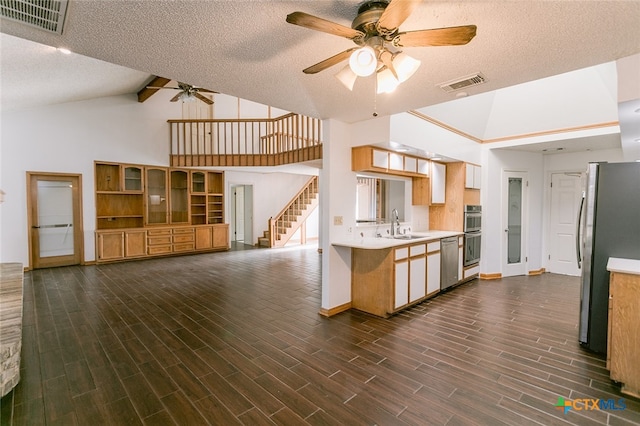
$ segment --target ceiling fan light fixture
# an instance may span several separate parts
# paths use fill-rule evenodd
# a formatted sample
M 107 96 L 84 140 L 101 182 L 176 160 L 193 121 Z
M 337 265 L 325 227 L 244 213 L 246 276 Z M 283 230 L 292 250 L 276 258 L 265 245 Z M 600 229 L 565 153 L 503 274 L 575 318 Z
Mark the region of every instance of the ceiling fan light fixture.
M 184 92 L 179 96 L 179 100 L 180 100 L 183 102 L 195 102 L 197 98 L 196 98 L 194 94 L 189 92 Z
M 400 83 L 393 74 L 390 69 L 386 68 L 376 74 L 377 81 L 377 85 L 376 94 L 386 93 L 390 93 L 394 91 L 398 87 Z
M 335 76 L 346 88 L 352 91 L 356 80 L 358 76 L 354 73 L 349 64 L 348 64 L 338 72 Z
M 404 82 L 410 78 L 417 70 L 421 66 L 421 61 L 409 56 L 403 52 L 398 52 L 395 56 L 392 62 L 398 76 L 398 79 L 400 83 Z
M 377 57 L 373 48 L 369 46 L 365 46 L 354 51 L 351 55 L 349 61 L 349 65 L 351 69 L 356 75 L 364 77 L 371 75 L 374 73 L 377 67 Z

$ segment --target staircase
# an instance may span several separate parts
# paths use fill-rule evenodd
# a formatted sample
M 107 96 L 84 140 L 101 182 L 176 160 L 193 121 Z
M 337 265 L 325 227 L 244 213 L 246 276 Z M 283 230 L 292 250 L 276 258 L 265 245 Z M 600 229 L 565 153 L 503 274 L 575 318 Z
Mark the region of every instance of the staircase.
M 263 232 L 263 237 L 258 237 L 258 246 L 263 247 L 283 247 L 303 224 L 309 216 L 318 205 L 318 177 L 314 175 L 305 185 L 292 199 L 282 211 L 274 218 L 269 218 L 268 230 Z M 304 228 L 302 226 L 302 244 L 305 244 Z

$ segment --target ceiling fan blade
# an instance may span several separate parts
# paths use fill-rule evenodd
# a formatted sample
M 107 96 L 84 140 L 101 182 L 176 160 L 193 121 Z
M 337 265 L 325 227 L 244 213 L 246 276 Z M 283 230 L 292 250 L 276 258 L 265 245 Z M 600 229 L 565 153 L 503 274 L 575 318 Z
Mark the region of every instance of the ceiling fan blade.
M 302 12 L 294 12 L 286 16 L 286 21 L 289 23 L 301 26 L 307 28 L 355 40 L 364 37 L 364 33 L 346 26 L 336 23 Z
M 413 47 L 436 46 L 465 45 L 476 35 L 476 25 L 468 25 L 466 26 L 452 27 L 436 29 L 420 30 L 401 33 L 393 40 L 393 45 L 401 47 Z
M 204 93 L 208 93 L 219 94 L 219 92 L 218 92 L 203 88 L 194 88 L 195 91 Z
M 377 22 L 376 26 L 379 32 L 393 32 L 404 22 L 422 1 L 423 0 L 392 0 L 387 6 Z
M 180 92 L 171 99 L 170 102 L 177 102 L 180 98 L 183 93 L 184 92 Z
M 349 58 L 350 54 L 355 50 L 359 48 L 355 47 L 346 50 L 322 61 L 303 70 L 304 74 L 314 74 L 324 70 Z
M 166 87 L 152 86 L 146 86 L 147 89 L 158 89 L 156 90 L 163 89 L 169 89 L 182 90 L 181 88 L 177 87 L 172 87 L 164 86 Z
M 212 105 L 214 102 L 210 99 L 204 96 L 199 93 L 195 92 L 194 95 L 195 97 L 204 102 L 208 104 L 208 105 Z

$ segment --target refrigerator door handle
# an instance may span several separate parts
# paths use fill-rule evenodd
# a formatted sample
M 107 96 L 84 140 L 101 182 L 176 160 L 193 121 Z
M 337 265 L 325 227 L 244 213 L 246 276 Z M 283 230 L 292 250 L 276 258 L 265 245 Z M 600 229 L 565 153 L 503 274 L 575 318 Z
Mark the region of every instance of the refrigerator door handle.
M 580 233 L 582 217 L 582 213 L 584 205 L 585 199 L 584 195 L 582 196 L 577 219 L 576 224 L 576 253 L 578 268 L 581 268 L 581 262 L 582 264 L 580 245 L 581 241 L 580 240 Z

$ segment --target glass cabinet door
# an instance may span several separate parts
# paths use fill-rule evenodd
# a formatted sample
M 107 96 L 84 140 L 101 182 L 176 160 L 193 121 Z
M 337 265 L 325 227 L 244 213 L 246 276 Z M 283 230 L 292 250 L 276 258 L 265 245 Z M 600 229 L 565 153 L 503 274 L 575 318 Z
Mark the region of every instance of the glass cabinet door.
M 188 208 L 188 171 L 172 170 L 170 174 L 171 196 L 171 223 L 189 223 Z
M 165 169 L 147 168 L 147 174 L 146 179 L 148 200 L 147 201 L 147 224 L 166 224 L 167 222 L 168 209 L 167 194 L 167 173 Z
M 124 166 L 124 191 L 142 191 L 143 187 L 142 182 L 142 168 L 135 166 Z

